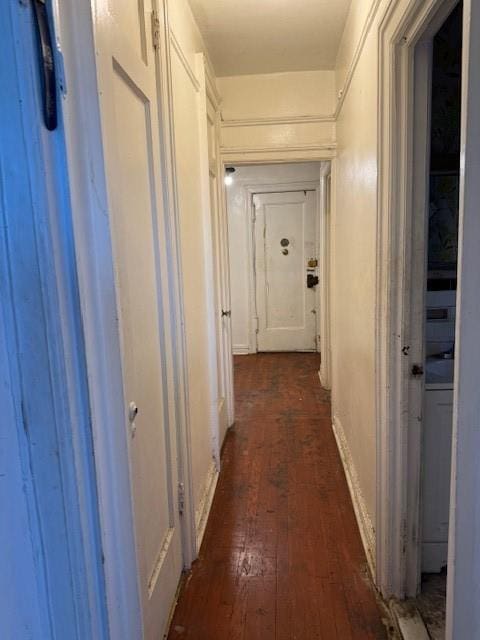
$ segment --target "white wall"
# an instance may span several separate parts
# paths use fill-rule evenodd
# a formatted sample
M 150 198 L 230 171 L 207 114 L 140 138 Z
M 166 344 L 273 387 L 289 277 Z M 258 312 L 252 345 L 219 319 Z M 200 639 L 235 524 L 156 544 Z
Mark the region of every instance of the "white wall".
M 255 311 L 250 308 L 250 274 L 253 268 L 251 263 L 253 259 L 250 253 L 249 246 L 248 198 L 247 186 L 280 184 L 296 182 L 315 181 L 319 182 L 320 176 L 320 163 L 300 163 L 296 164 L 244 166 L 236 167 L 233 185 L 227 188 L 227 200 L 229 239 L 230 273 L 231 281 L 232 337 L 234 353 L 240 354 L 249 352 L 249 335 L 251 318 Z
M 335 210 L 332 228 L 333 261 L 332 268 L 332 405 L 334 424 L 344 440 L 359 500 L 370 535 L 373 539 L 376 510 L 376 430 L 375 407 L 375 303 L 376 231 L 377 197 L 377 54 L 378 11 L 369 31 L 364 30 L 370 7 L 379 3 L 369 0 L 362 0 L 352 4 L 343 40 L 338 54 L 337 85 L 341 96 L 337 124 L 338 155 L 335 170 L 336 177 Z
M 224 121 L 247 118 L 267 118 L 291 116 L 311 116 L 320 114 L 325 115 L 332 114 L 334 109 L 334 87 L 335 73 L 331 71 L 305 71 L 296 72 L 235 76 L 218 78 L 217 82 L 223 98 L 222 113 Z
M 333 114 L 335 106 L 335 75 L 333 71 L 306 71 L 285 73 L 224 77 L 218 79 L 218 86 L 223 99 L 222 108 L 222 146 L 225 153 L 240 150 L 282 149 L 299 147 L 316 148 L 332 145 L 335 139 L 335 128 Z

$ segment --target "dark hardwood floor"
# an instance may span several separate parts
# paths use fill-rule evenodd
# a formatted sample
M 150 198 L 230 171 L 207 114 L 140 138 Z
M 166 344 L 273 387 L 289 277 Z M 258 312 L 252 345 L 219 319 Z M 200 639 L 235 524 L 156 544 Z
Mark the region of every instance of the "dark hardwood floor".
M 168 636 L 169 640 L 336 640 L 383 639 L 387 635 L 368 575 L 366 562 L 343 470 L 331 428 L 329 394 L 320 387 L 318 376 L 319 361 L 317 355 L 289 353 L 240 356 L 235 361 L 236 423 L 227 436 L 223 452 L 221 472 L 200 555 L 183 585 Z

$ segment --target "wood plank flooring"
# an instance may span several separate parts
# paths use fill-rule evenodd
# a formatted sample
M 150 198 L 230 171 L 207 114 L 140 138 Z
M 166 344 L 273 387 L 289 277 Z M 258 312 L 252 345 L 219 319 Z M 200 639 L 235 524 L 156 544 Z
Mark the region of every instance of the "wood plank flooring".
M 168 636 L 169 640 L 349 640 L 384 639 L 387 635 L 367 572 L 366 562 L 343 470 L 331 428 L 329 394 L 320 387 L 318 376 L 318 355 L 289 353 L 235 357 L 236 424 L 226 437 L 222 459 L 222 469 L 200 554 L 182 588 Z

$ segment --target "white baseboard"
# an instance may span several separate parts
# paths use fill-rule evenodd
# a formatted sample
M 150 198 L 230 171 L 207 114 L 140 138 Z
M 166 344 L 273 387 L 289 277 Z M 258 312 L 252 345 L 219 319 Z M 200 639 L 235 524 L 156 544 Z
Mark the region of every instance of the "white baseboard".
M 396 600 L 392 600 L 390 604 L 390 611 L 401 635 L 402 640 L 429 640 L 430 638 L 424 622 L 419 612 L 413 603 L 404 601 L 400 602 Z
M 196 537 L 197 554 L 199 551 L 203 538 L 214 495 L 218 479 L 219 473 L 216 466 L 215 461 L 212 461 L 208 471 L 205 483 L 205 489 L 195 514 Z
M 365 501 L 360 485 L 354 464 L 341 422 L 335 415 L 332 426 L 345 473 L 355 513 L 368 563 L 372 576 L 375 576 L 375 568 L 376 556 L 375 549 L 376 545 L 375 532 Z
M 233 345 L 233 354 L 236 355 L 248 355 L 250 352 L 249 346 L 247 345 Z

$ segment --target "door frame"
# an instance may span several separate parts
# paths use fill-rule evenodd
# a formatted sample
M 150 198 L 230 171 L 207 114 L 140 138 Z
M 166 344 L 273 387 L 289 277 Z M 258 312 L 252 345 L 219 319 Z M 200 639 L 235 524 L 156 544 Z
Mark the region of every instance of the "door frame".
M 72 0 L 55 0 L 54 13 L 57 30 L 57 45 L 61 52 L 68 85 L 62 108 L 64 114 L 76 257 L 90 396 L 90 410 L 94 444 L 106 591 L 106 603 L 110 633 L 119 640 L 140 639 L 142 634 L 131 488 L 126 433 L 118 434 L 107 426 L 125 423 L 119 335 L 112 335 L 111 328 L 116 322 L 115 278 L 108 215 L 109 210 L 103 154 L 94 39 L 94 7 L 87 3 L 79 5 Z M 156 53 L 160 109 L 162 173 L 164 177 L 164 207 L 172 216 L 165 216 L 165 235 L 167 239 L 166 263 L 168 267 L 169 316 L 168 320 L 173 348 L 168 374 L 170 384 L 175 391 L 171 409 L 175 413 L 178 436 L 178 477 L 183 489 L 184 510 L 181 518 L 183 558 L 184 566 L 188 568 L 197 555 L 191 463 L 185 340 L 181 286 L 181 272 L 173 149 L 170 45 L 167 0 L 159 0 L 157 7 L 161 44 Z
M 276 149 L 272 147 L 260 151 L 254 150 L 226 150 L 220 146 L 222 175 L 224 175 L 227 166 L 242 166 L 303 163 L 308 162 L 328 163 L 330 171 L 330 221 L 333 226 L 335 216 L 336 202 L 335 198 L 336 190 L 336 144 L 328 144 L 325 148 L 312 150 L 308 149 Z M 328 239 L 322 233 L 322 223 L 319 223 L 319 248 L 326 247 L 330 256 L 328 277 L 330 310 L 325 309 L 320 303 L 320 313 L 317 312 L 317 322 L 320 318 L 320 326 L 324 325 L 328 329 L 325 347 L 331 355 L 334 338 L 334 326 L 332 322 L 332 316 L 334 289 L 332 285 L 332 275 L 331 267 L 334 257 L 333 234 L 329 233 Z M 253 241 L 251 225 L 252 215 L 250 211 L 247 216 L 248 232 L 247 256 L 249 269 L 248 288 L 249 314 L 249 338 L 248 353 L 256 353 L 251 346 L 256 344 L 256 335 L 252 336 L 252 315 L 251 310 L 255 308 L 254 303 L 254 279 L 251 270 L 253 263 Z M 222 181 L 222 200 L 227 227 L 227 237 L 225 241 L 228 249 L 228 224 L 227 195 L 225 186 Z M 318 294 L 321 304 L 325 282 L 321 276 L 320 283 L 323 291 Z M 331 360 L 330 358 L 329 379 L 329 388 L 331 387 L 332 373 Z M 252 202 L 249 197 L 246 202 Z M 323 344 L 320 337 L 321 349 Z M 319 215 L 322 220 L 321 209 Z M 263 156 L 260 162 L 259 155 Z M 318 197 L 318 203 L 322 202 Z M 328 242 L 328 247 L 324 244 Z
M 83 332 L 79 321 L 80 301 L 75 257 L 65 143 L 67 124 L 63 121 L 60 103 L 64 95 L 62 55 L 58 40 L 58 0 L 53 0 L 49 17 L 57 78 L 58 125 L 52 132 L 45 129 L 38 95 L 37 48 L 32 30 L 33 10 L 30 3 L 8 2 L 1 7 L 6 27 L 1 47 L 9 52 L 2 57 L 8 68 L 5 86 L 9 96 L 1 115 L 10 123 L 10 134 L 1 140 L 8 152 L 8 160 L 15 169 L 2 189 L 0 246 L 3 300 L 0 323 L 8 357 L 1 361 L 2 391 L 9 430 L 18 443 L 18 463 L 22 481 L 20 488 L 25 505 L 23 527 L 18 542 L 29 541 L 34 559 L 29 580 L 25 581 L 28 552 L 17 560 L 22 586 L 13 581 L 12 590 L 20 586 L 28 601 L 35 594 L 41 609 L 37 627 L 26 625 L 19 637 L 41 634 L 58 634 L 60 625 L 75 629 L 74 638 L 93 637 L 106 640 L 108 635 L 100 521 L 101 517 L 97 496 Z M 29 232 L 20 229 L 17 210 L 2 207 L 13 202 L 29 221 Z M 10 476 L 7 472 L 1 482 L 9 483 Z M 26 285 L 31 291 L 25 296 Z
M 316 250 L 319 251 L 318 232 L 320 225 L 321 204 L 320 195 L 320 181 L 302 181 L 300 182 L 286 182 L 271 184 L 247 184 L 243 187 L 246 193 L 247 211 L 247 225 L 248 243 L 247 248 L 248 270 L 248 297 L 249 337 L 249 354 L 258 353 L 257 335 L 258 317 L 257 313 L 256 292 L 255 263 L 255 223 L 254 196 L 271 193 L 279 193 L 300 191 L 316 191 Z M 317 290 L 316 301 L 316 330 L 318 350 L 320 343 L 318 339 L 319 321 L 319 295 Z
M 209 141 L 205 121 L 201 126 L 203 137 L 202 144 L 204 149 L 208 151 L 208 157 L 204 158 L 205 209 L 208 214 L 208 219 L 212 221 L 212 205 L 209 184 L 209 175 L 215 175 L 217 186 L 216 192 L 217 200 L 217 227 L 212 223 L 212 236 L 206 246 L 212 246 L 212 269 L 215 286 L 215 301 L 220 300 L 222 309 L 217 309 L 215 303 L 212 304 L 212 313 L 215 315 L 224 311 L 228 314 L 231 309 L 228 233 L 228 227 L 225 186 L 223 181 L 224 171 L 221 159 L 220 143 L 221 121 L 221 97 L 216 88 L 213 70 L 205 53 L 196 54 L 202 78 L 201 85 L 202 98 L 199 117 L 208 119 L 209 115 L 208 103 L 213 113 L 215 137 L 213 143 Z M 223 342 L 221 351 L 222 355 L 222 364 L 220 374 L 223 378 L 227 420 L 227 429 L 233 425 L 235 418 L 233 381 L 233 367 L 231 317 L 231 315 L 222 316 L 220 321 L 224 323 L 224 329 L 220 338 Z M 220 470 L 220 453 L 224 438 L 219 424 L 218 428 L 219 434 L 214 445 L 216 453 L 217 469 Z M 215 336 L 218 343 L 217 326 L 215 317 Z
M 407 409 L 412 405 L 414 413 L 420 411 L 423 403 L 422 384 L 412 388 L 410 369 L 414 361 L 410 354 L 423 340 L 423 323 L 415 322 L 422 297 L 416 287 L 412 287 L 412 258 L 416 252 L 417 263 L 426 258 L 425 230 L 414 226 L 414 206 L 427 197 L 425 175 L 413 180 L 412 159 L 426 171 L 427 140 L 420 141 L 416 134 L 424 128 L 429 95 L 424 88 L 430 76 L 431 44 L 434 35 L 458 1 L 454 0 L 398 0 L 390 5 L 380 24 L 379 41 L 378 143 L 379 173 L 377 212 L 376 324 L 377 518 L 376 582 L 383 596 L 400 598 L 417 595 L 420 573 L 420 508 L 421 434 Z M 479 406 L 478 394 L 471 382 L 461 387 L 458 381 L 467 377 L 474 357 L 479 357 L 479 347 L 470 343 L 470 350 L 457 354 L 455 366 L 452 477 L 449 544 L 447 616 L 448 637 L 473 637 L 473 631 L 459 633 L 460 616 L 453 617 L 456 607 L 462 604 L 459 592 L 474 591 L 472 579 L 461 582 L 461 576 L 472 578 L 472 569 L 467 558 L 459 572 L 457 552 L 466 538 L 471 545 L 472 532 L 468 532 L 467 499 L 475 489 L 479 471 L 474 467 L 463 471 L 460 460 L 466 454 L 454 444 L 468 440 L 480 446 L 478 431 L 474 432 L 471 411 Z M 461 207 L 472 204 L 473 195 L 478 195 L 478 173 L 479 151 L 464 137 L 467 121 L 466 104 L 479 111 L 480 82 L 469 73 L 469 55 L 480 53 L 478 42 L 463 43 L 462 152 L 467 148 L 474 164 L 470 167 L 461 164 L 460 224 L 464 233 L 459 239 L 459 273 L 457 293 L 457 342 L 462 327 L 474 335 L 474 324 L 469 313 L 478 303 L 468 271 L 460 263 L 467 239 L 478 242 L 480 231 L 471 211 Z M 479 24 L 480 13 L 470 0 L 464 0 L 464 35 L 469 31 L 472 13 Z M 469 245 L 470 272 L 478 272 L 480 259 Z M 468 125 L 479 135 L 480 123 L 471 110 Z M 462 499 L 464 530 L 459 529 L 457 514 Z M 416 110 L 413 97 L 415 89 L 423 106 Z
M 319 272 L 320 280 L 318 310 L 317 308 L 318 317 L 319 339 L 321 359 L 319 374 L 322 387 L 326 389 L 331 389 L 332 371 L 331 334 L 332 288 L 331 284 L 333 251 L 332 242 L 333 234 L 331 233 L 333 221 L 332 213 L 334 208 L 333 201 L 335 195 L 332 189 L 332 163 L 326 163 L 321 166 L 320 175 L 320 203 L 318 233 L 319 259 L 320 267 Z

